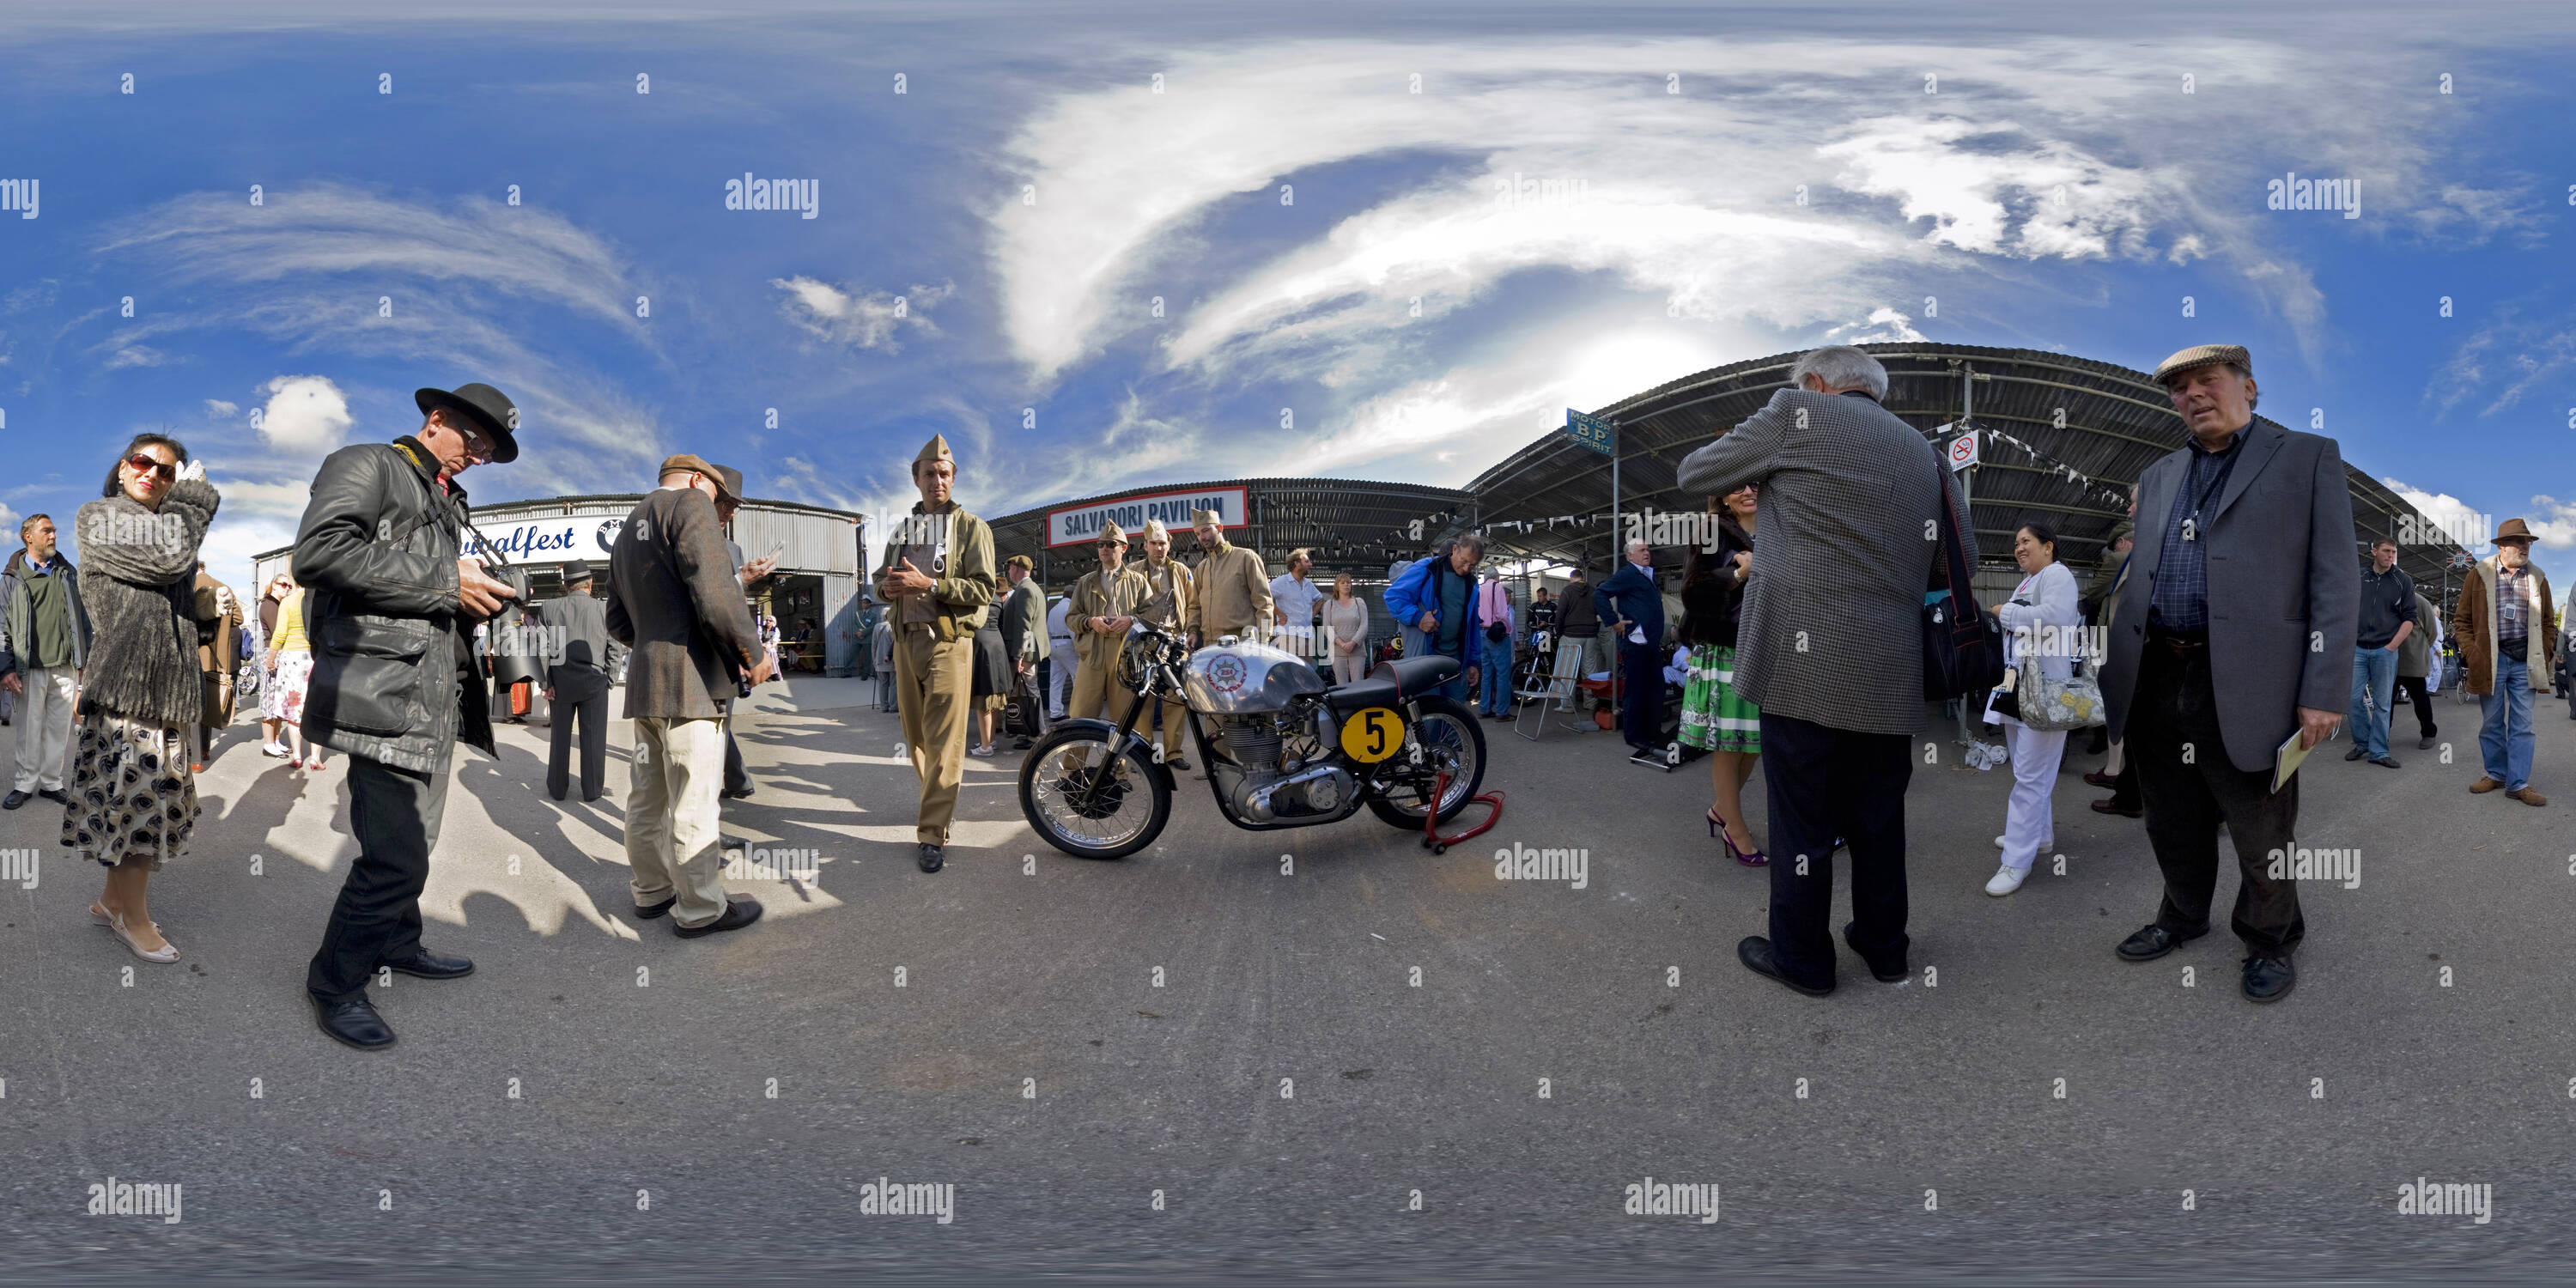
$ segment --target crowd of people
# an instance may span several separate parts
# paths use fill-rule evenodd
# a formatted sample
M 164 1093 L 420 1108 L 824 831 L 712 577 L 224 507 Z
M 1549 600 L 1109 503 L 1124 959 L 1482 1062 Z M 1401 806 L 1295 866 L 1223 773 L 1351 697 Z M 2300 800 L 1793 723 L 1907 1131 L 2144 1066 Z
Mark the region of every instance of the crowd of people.
M 746 560 L 727 535 L 743 476 L 690 453 L 670 456 L 620 529 L 604 572 L 566 564 L 562 597 L 531 608 L 526 580 L 469 553 L 464 473 L 517 458 L 517 411 L 496 388 L 421 389 L 417 432 L 335 451 L 320 466 L 289 562 L 248 612 L 198 557 L 220 497 L 181 443 L 136 435 L 75 521 L 85 574 L 64 555 L 50 517 L 30 515 L 0 584 L 0 716 L 16 726 L 12 811 L 39 797 L 62 807 L 62 846 L 108 869 L 93 916 L 147 962 L 178 960 L 147 904 L 149 875 L 186 848 L 198 814 L 196 786 L 241 676 L 256 676 L 262 751 L 306 772 L 345 762 L 356 856 L 307 968 L 306 986 L 323 1032 L 365 1050 L 396 1040 L 366 993 L 378 971 L 453 980 L 475 965 L 424 946 L 419 907 L 458 741 L 493 752 L 493 727 L 538 687 L 551 708 L 550 796 L 590 803 L 603 796 L 609 694 L 621 675 L 634 736 L 624 828 L 634 914 L 695 938 L 754 925 L 761 904 L 726 888 L 718 811 L 753 790 L 728 724 L 735 706 L 813 639 L 751 609 L 775 559 Z M 2155 916 L 2114 948 L 2128 962 L 2158 959 L 2210 930 L 2222 825 L 2236 850 L 2243 995 L 2262 1003 L 2288 995 L 2304 930 L 2296 886 L 2266 860 L 2291 846 L 2300 798 L 2293 757 L 2351 726 L 2351 758 L 2393 768 L 2388 721 L 2407 696 L 2429 747 L 2445 655 L 2482 708 L 2480 793 L 2545 805 L 2532 783 L 2532 695 L 2571 690 L 2556 604 L 2521 519 L 2505 521 L 2445 621 L 2380 541 L 2357 568 L 2344 470 L 2333 440 L 2256 421 L 2251 355 L 2217 344 L 2177 352 L 2156 370 L 2192 439 L 2145 471 L 2099 568 L 2083 587 L 2046 523 L 2012 534 L 2020 580 L 1990 615 L 2002 682 L 1952 697 L 1999 734 L 2013 776 L 1990 894 L 2011 895 L 2055 843 L 2052 791 L 2073 730 L 2094 734 L 2106 814 L 2142 817 L 2165 884 Z M 1679 487 L 1708 499 L 1708 537 L 1689 552 L 1669 614 L 1649 543 L 1634 539 L 1598 585 L 1578 566 L 1560 590 L 1517 601 L 1473 530 L 1393 569 L 1379 599 L 1405 654 L 1455 657 L 1445 695 L 1503 720 L 1525 699 L 1571 709 L 1590 682 L 1617 693 L 1617 729 L 1639 756 L 1706 755 L 1712 784 L 1707 829 L 1737 864 L 1768 870 L 1769 930 L 1737 946 L 1747 969 L 1813 996 L 1837 984 L 1830 918 L 1835 854 L 1849 851 L 1852 916 L 1842 940 L 1880 981 L 1908 975 L 1905 799 L 1927 708 L 1929 623 L 1971 607 L 1940 566 L 1975 567 L 1977 534 L 1921 433 L 1881 406 L 1887 372 L 1865 351 L 1840 345 L 1803 354 L 1765 408 L 1681 462 Z M 856 639 L 915 770 L 917 866 L 942 871 L 966 759 L 1028 749 L 1057 720 L 1120 716 L 1133 701 L 1121 660 L 1135 622 L 1206 644 L 1227 637 L 1282 646 L 1348 684 L 1372 667 L 1372 607 L 1345 574 L 1319 586 L 1303 549 L 1278 577 L 1209 510 L 1192 515 L 1193 564 L 1160 521 L 1099 532 L 1091 569 L 1051 606 L 1025 556 L 997 563 L 991 528 L 956 500 L 957 458 L 935 435 L 910 464 L 919 500 L 888 535 Z M 1169 697 L 1139 722 L 1166 764 L 1190 770 L 1183 703 Z M 1743 800 L 1758 765 L 1768 801 L 1759 830 Z M 523 676 L 487 670 L 501 652 L 540 655 Z

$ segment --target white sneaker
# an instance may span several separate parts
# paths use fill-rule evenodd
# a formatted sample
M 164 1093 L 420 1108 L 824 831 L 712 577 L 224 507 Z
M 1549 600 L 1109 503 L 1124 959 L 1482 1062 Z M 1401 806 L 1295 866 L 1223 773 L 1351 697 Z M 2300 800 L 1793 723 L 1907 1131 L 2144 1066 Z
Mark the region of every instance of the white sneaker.
M 288 749 L 282 742 L 272 741 L 264 745 L 261 750 L 264 756 L 275 758 L 281 758 L 287 755 Z
M 2021 887 L 2030 869 L 2002 866 L 1984 887 L 1987 894 L 2000 897 L 2012 894 Z
M 979 746 L 969 747 L 967 755 L 978 757 L 991 757 L 995 755 L 995 748 L 990 743 Z

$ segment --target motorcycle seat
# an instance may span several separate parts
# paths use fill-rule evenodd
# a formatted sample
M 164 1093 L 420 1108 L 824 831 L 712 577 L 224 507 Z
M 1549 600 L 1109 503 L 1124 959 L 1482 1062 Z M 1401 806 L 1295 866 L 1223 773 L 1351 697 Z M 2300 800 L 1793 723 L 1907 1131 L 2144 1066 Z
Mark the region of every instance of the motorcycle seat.
M 1399 658 L 1381 664 L 1367 678 L 1331 691 L 1328 696 L 1331 706 L 1341 710 L 1351 710 L 1369 706 L 1391 706 L 1419 698 L 1459 672 L 1460 666 L 1456 659 L 1435 654 L 1427 656 Z

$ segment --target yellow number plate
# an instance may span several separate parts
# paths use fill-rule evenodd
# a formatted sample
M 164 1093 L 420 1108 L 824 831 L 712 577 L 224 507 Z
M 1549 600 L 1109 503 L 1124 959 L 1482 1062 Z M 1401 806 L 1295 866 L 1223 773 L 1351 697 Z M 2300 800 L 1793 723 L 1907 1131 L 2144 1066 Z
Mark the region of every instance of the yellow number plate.
M 1391 708 L 1370 707 L 1356 712 L 1346 719 L 1340 734 L 1340 746 L 1350 759 L 1365 763 L 1376 763 L 1395 756 L 1403 741 L 1404 724 L 1401 715 Z

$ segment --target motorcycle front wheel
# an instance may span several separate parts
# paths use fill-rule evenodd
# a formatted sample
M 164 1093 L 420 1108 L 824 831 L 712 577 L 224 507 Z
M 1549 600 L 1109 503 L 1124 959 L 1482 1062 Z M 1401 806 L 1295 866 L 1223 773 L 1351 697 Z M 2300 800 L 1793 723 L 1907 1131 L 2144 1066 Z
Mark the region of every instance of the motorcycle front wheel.
M 1020 800 L 1026 820 L 1049 845 L 1075 857 L 1103 860 L 1121 859 L 1153 842 L 1168 822 L 1172 789 L 1142 748 L 1116 749 L 1111 731 L 1078 726 L 1058 729 L 1025 754 L 1020 779 Z
M 1452 777 L 1438 804 L 1438 819 L 1448 822 L 1478 793 L 1484 772 L 1486 747 L 1481 724 L 1469 707 L 1445 696 L 1422 699 L 1419 718 L 1408 727 L 1406 757 L 1414 744 L 1422 747 L 1425 775 L 1435 775 L 1445 767 Z M 1423 831 L 1434 777 L 1426 777 L 1418 782 L 1396 786 L 1385 794 L 1370 798 L 1369 807 L 1381 820 L 1398 828 L 1416 832 Z

